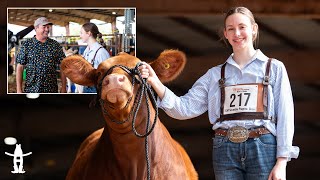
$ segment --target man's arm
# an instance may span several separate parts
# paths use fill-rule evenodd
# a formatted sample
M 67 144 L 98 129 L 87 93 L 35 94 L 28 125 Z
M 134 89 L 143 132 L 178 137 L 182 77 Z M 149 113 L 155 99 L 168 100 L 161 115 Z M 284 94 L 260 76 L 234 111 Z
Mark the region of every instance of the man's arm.
M 61 83 L 62 85 L 61 86 L 60 93 L 66 93 L 67 92 L 66 89 L 66 77 L 62 71 L 61 69 L 60 71 Z
M 16 81 L 17 93 L 21 93 L 23 92 L 22 89 L 22 76 L 24 68 L 24 65 L 22 65 L 18 63 L 16 69 Z
M 65 93 L 67 92 L 66 87 L 66 77 L 63 73 L 60 66 L 61 66 L 61 61 L 65 58 L 66 58 L 65 54 L 63 50 L 63 49 L 58 42 L 56 42 L 57 44 L 57 56 L 56 63 L 59 64 L 60 74 L 61 82 L 61 86 L 60 93 Z

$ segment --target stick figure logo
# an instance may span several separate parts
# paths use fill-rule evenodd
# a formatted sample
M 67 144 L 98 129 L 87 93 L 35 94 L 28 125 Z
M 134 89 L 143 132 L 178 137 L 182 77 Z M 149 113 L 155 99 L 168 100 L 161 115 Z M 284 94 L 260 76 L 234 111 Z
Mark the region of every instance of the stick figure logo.
M 21 144 L 16 144 L 16 147 L 14 151 L 14 154 L 13 154 L 6 152 L 5 153 L 6 155 L 13 156 L 13 163 L 14 167 L 13 165 L 14 170 L 12 171 L 11 172 L 15 174 L 17 173 L 21 173 L 21 174 L 25 173 L 24 169 L 23 168 L 23 156 L 27 156 L 33 153 L 31 152 L 25 154 L 24 155 L 22 150 L 21 148 Z M 18 165 L 19 162 L 19 167 Z

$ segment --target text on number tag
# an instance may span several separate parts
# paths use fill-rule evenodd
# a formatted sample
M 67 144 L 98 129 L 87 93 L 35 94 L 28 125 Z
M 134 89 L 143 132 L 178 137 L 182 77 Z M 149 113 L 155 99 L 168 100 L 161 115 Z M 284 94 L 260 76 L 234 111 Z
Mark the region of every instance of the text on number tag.
M 225 87 L 225 93 L 224 114 L 229 114 L 245 112 L 257 112 L 258 92 L 258 85 L 254 84 L 256 85 L 243 85 L 229 86 Z

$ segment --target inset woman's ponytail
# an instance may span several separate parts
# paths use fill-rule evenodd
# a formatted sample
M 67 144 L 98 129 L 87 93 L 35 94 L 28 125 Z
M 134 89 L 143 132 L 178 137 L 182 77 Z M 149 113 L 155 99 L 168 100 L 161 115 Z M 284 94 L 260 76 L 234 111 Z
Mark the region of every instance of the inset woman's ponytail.
M 83 24 L 82 28 L 87 32 L 91 32 L 91 33 L 93 37 L 94 38 L 96 39 L 99 33 L 100 35 L 101 33 L 99 31 L 97 26 L 93 23 L 86 23 L 84 24 Z

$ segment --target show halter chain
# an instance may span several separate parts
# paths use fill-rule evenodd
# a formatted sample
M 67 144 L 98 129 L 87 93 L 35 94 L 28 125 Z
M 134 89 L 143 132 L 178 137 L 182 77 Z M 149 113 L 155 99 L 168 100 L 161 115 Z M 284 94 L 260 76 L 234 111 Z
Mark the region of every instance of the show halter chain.
M 132 129 L 135 135 L 140 138 L 145 138 L 145 148 L 147 168 L 147 179 L 150 180 L 151 177 L 150 172 L 150 163 L 148 147 L 148 137 L 154 129 L 157 121 L 158 115 L 158 107 L 156 103 L 156 99 L 153 92 L 151 86 L 147 83 L 146 79 L 142 78 L 141 74 L 138 68 L 143 64 L 140 61 L 135 67 L 131 69 L 126 66 L 120 65 L 114 65 L 104 74 L 96 87 L 97 91 L 97 99 L 102 107 L 103 113 L 107 115 L 111 121 L 118 124 L 122 124 L 128 121 L 132 116 Z M 105 100 L 101 99 L 101 93 L 102 83 L 105 77 L 111 73 L 114 68 L 119 67 L 132 77 L 132 88 L 134 89 L 135 83 L 141 84 L 134 99 L 134 103 L 129 115 L 126 120 L 120 121 L 113 119 L 105 108 L 105 104 L 112 108 Z M 147 108 L 146 133 L 142 134 L 138 133 L 135 126 L 136 119 L 139 108 L 140 108 L 143 96 L 145 96 Z M 150 112 L 149 101 L 150 99 L 153 106 L 155 110 L 155 115 L 154 122 L 149 130 L 150 122 Z M 126 103 L 125 108 L 131 103 L 132 97 L 130 97 Z M 137 75 L 139 79 L 135 76 Z

